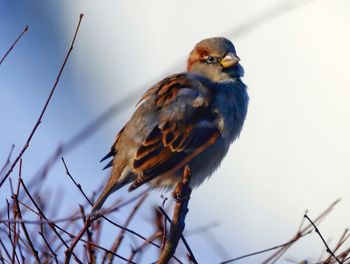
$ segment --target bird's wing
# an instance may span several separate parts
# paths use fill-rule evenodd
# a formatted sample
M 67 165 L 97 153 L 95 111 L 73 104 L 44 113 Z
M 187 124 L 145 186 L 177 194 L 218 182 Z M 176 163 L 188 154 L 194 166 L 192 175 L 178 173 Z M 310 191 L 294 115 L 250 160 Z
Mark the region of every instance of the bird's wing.
M 111 146 L 110 151 L 99 161 L 101 162 L 105 161 L 105 160 L 115 156 L 117 153 L 117 144 L 125 128 L 125 125 L 119 132 L 117 135 L 113 145 Z M 104 170 L 112 166 L 113 164 L 113 159 L 102 169 Z
M 141 103 L 148 100 L 153 103 L 158 112 L 158 123 L 151 131 L 137 150 L 134 157 L 133 164 L 133 169 L 137 172 L 138 176 L 128 190 L 132 190 L 153 179 L 161 175 L 166 175 L 174 172 L 180 169 L 190 161 L 194 157 L 203 151 L 209 146 L 215 143 L 221 134 L 223 122 L 221 116 L 212 107 L 212 92 L 206 85 L 205 81 L 201 81 L 184 74 L 178 74 L 165 79 L 149 90 L 145 94 L 141 99 Z

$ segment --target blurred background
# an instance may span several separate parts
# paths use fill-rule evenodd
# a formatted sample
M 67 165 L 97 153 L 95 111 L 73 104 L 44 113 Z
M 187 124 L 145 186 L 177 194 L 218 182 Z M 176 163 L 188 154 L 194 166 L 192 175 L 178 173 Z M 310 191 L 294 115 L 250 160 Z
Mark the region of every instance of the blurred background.
M 66 54 L 80 13 L 84 15 L 77 41 L 56 91 L 40 126 L 23 158 L 23 179 L 30 180 L 59 145 L 72 137 L 112 105 L 134 96 L 128 104 L 118 111 L 93 134 L 65 157 L 71 171 L 87 193 L 92 193 L 109 175 L 98 161 L 108 152 L 116 134 L 130 117 L 139 96 L 154 83 L 169 74 L 185 70 L 187 54 L 200 39 L 215 36 L 225 36 L 233 41 L 246 72 L 243 80 L 249 87 L 250 102 L 248 116 L 242 133 L 217 171 L 208 181 L 193 192 L 186 222 L 186 231 L 217 222 L 218 227 L 187 237 L 199 263 L 214 263 L 286 242 L 295 234 L 305 210 L 309 210 L 309 217 L 315 217 L 336 199 L 342 198 L 341 202 L 319 227 L 331 246 L 349 225 L 350 187 L 350 73 L 350 2 L 346 0 L 285 0 L 163 1 L 159 0 L 139 1 L 86 0 L 38 1 L 0 0 L 0 58 L 27 24 L 30 28 L 0 67 L 0 162 L 5 161 L 12 145 L 15 144 L 15 157 L 23 145 L 36 121 Z M 49 172 L 47 184 L 47 197 L 61 196 L 62 204 L 55 216 L 61 216 L 85 200 L 67 177 L 62 163 L 58 162 Z M 314 232 L 292 247 L 285 257 L 297 261 L 305 259 L 317 261 L 324 248 L 318 236 Z M 147 233 L 142 224 L 150 218 L 150 207 L 162 205 L 161 193 L 154 192 L 130 227 L 143 233 Z M 119 231 L 108 225 L 104 243 L 109 245 Z M 259 263 L 266 254 L 240 261 L 240 263 Z M 118 221 L 126 216 L 127 210 L 115 213 L 113 217 Z M 8 193 L 9 187 L 7 183 L 0 191 L 1 201 Z M 111 200 L 128 194 L 124 190 L 113 195 Z M 130 248 L 126 246 L 119 253 L 128 256 Z

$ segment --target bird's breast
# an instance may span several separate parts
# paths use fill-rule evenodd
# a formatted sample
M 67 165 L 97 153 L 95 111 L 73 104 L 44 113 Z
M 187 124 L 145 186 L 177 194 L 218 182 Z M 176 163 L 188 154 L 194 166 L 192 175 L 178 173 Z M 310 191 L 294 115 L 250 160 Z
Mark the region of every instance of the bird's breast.
M 240 82 L 227 82 L 229 83 L 222 84 L 215 91 L 215 97 L 213 106 L 220 115 L 222 119 L 220 126 L 223 127 L 222 131 L 222 135 L 223 139 L 229 141 L 229 143 L 233 142 L 239 135 L 241 131 L 246 117 L 249 98 L 244 84 Z

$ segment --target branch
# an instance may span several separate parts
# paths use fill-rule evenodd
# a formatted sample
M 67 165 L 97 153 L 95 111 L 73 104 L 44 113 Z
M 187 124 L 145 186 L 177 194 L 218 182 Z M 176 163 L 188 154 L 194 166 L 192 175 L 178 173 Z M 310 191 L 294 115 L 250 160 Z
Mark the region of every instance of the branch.
M 291 239 L 285 243 L 266 249 L 258 251 L 244 255 L 224 261 L 220 262 L 220 264 L 223 264 L 232 263 L 242 259 L 261 254 L 278 249 L 280 249 L 263 262 L 265 264 L 271 263 L 275 263 L 293 244 L 303 237 L 311 233 L 312 229 L 311 230 L 312 225 L 310 224 L 304 226 L 304 218 L 303 218 L 299 226 L 298 230 L 292 239 Z M 340 200 L 339 199 L 334 202 L 315 219 L 314 222 L 315 223 L 319 224 L 331 211 L 334 207 Z M 307 210 L 305 213 L 306 214 Z
M 186 215 L 188 211 L 188 204 L 190 199 L 191 191 L 192 191 L 189 186 L 191 173 L 190 168 L 186 165 L 183 173 L 182 182 L 178 183 L 174 192 L 173 191 L 173 195 L 176 201 L 175 203 L 174 210 L 173 218 L 171 224 L 170 230 L 167 236 L 167 239 L 164 247 L 156 264 L 163 264 L 168 263 L 174 254 L 182 234 L 185 227 L 185 221 Z
M 11 46 L 4 55 L 0 61 L 0 65 L 2 64 L 5 59 L 12 50 L 17 43 L 20 39 L 28 30 L 28 26 L 25 26 L 25 28 L 23 30 Z
M 32 196 L 21 178 L 20 177 L 20 182 L 25 192 L 37 210 L 39 215 L 44 219 L 48 221 L 49 220 L 44 213 Z M 53 223 L 49 224 L 48 225 L 60 240 L 65 247 L 68 248 L 70 248 L 69 247 L 65 241 L 59 233 L 56 228 L 60 229 L 61 230 L 59 226 L 57 224 Z M 82 263 L 77 256 L 73 253 L 72 254 L 75 258 L 75 259 L 78 263 Z
M 19 173 L 19 177 L 17 189 L 16 193 L 13 195 L 14 207 L 19 219 L 21 220 L 23 219 L 22 214 L 19 203 L 18 198 L 20 186 L 21 178 L 22 178 L 21 174 L 22 170 L 22 159 L 20 159 Z M 24 222 L 22 222 L 21 225 L 21 227 L 28 242 L 29 247 L 36 261 L 36 263 L 41 263 L 38 253 L 38 252 L 35 248 L 33 243 L 27 230 L 26 226 Z
M 88 216 L 83 227 L 80 231 L 78 235 L 76 235 L 74 239 L 65 253 L 66 257 L 64 263 L 67 264 L 70 262 L 70 259 L 74 249 L 77 244 L 82 237 L 88 229 L 92 223 L 95 219 L 94 219 L 89 216 Z
M 137 204 L 135 205 L 133 209 L 130 213 L 128 217 L 123 226 L 127 228 L 137 211 L 141 206 L 147 197 L 149 193 L 145 193 L 141 198 Z M 111 251 L 116 252 L 121 244 L 124 238 L 126 230 L 122 229 L 119 234 L 112 246 Z M 107 255 L 107 251 L 105 255 L 104 255 L 102 263 L 104 263 L 105 260 L 108 256 L 109 258 L 109 263 L 113 263 L 113 261 L 114 255 L 108 254 Z
M 57 257 L 57 255 L 52 248 L 44 235 L 44 233 L 40 232 L 39 231 L 39 235 L 42 237 L 45 244 L 53 256 L 55 260 L 56 263 L 59 263 Z
M 152 241 L 150 241 L 144 236 L 135 231 L 132 230 L 113 221 L 104 215 L 103 211 L 99 213 L 99 214 L 102 218 L 111 224 L 127 232 L 140 238 L 145 241 L 148 241 L 148 243 L 158 248 L 162 248 L 161 247 Z M 66 170 L 66 172 L 71 180 L 72 180 L 74 184 L 79 190 L 87 200 L 91 206 L 93 204 L 91 200 L 87 198 L 87 196 L 83 190 L 83 189 L 79 183 L 77 183 L 76 179 L 75 181 L 67 166 L 63 158 L 62 160 Z M 148 192 L 149 188 L 142 193 L 127 201 L 122 204 L 120 204 L 119 208 L 123 206 L 128 204 L 138 198 L 138 197 L 143 195 Z M 173 258 L 179 262 L 180 262 L 178 258 L 174 256 Z M 112 255 L 116 256 L 116 253 Z M 111 250 L 109 253 L 112 252 Z
M 83 16 L 83 14 L 80 14 L 79 20 L 71 45 L 69 49 L 62 65 L 57 76 L 53 86 L 48 97 L 40 114 L 38 119 L 31 132 L 25 144 L 17 157 L 12 164 L 2 180 L 1 179 L 0 185 L 0 189 L 4 183 L 11 173 L 16 165 L 23 155 L 28 147 L 36 131 L 40 124 L 48 106 L 55 91 L 63 71 L 70 55 L 73 49 L 76 38 Z
M 10 151 L 7 158 L 0 171 L 0 176 L 1 176 L 7 167 L 10 163 L 11 158 L 14 148 L 14 144 L 12 144 Z
M 316 233 L 319 235 L 326 248 L 326 250 L 337 262 L 341 264 L 342 263 L 333 252 L 329 247 L 327 243 L 323 237 L 319 230 L 312 220 L 307 216 L 307 214 L 304 215 L 304 216 L 310 223 L 314 228 Z

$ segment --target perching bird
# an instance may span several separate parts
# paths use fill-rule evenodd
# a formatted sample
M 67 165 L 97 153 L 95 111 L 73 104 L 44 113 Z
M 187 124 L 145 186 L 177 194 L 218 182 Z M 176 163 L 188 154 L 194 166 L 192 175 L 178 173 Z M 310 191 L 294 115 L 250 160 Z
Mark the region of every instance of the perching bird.
M 197 187 L 217 169 L 228 150 L 231 143 L 239 136 L 247 113 L 248 97 L 245 84 L 241 80 L 244 70 L 240 63 L 234 46 L 228 39 L 220 37 L 203 39 L 195 47 L 189 55 L 186 72 L 175 74 L 162 80 L 148 90 L 143 96 L 139 102 L 136 110 L 130 119 L 118 134 L 110 151 L 102 160 L 113 158 L 107 167 L 112 166 L 111 175 L 105 188 L 93 206 L 92 212 L 99 210 L 109 195 L 129 183 L 129 192 L 147 183 L 156 188 L 172 189 L 181 180 L 184 167 L 188 165 L 191 171 L 190 187 Z

